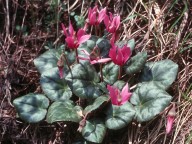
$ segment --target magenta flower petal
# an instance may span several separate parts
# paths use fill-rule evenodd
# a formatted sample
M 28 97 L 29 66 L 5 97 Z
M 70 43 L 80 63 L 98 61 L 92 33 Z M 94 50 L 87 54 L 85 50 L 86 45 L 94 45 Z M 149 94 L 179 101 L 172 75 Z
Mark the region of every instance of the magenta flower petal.
M 109 13 L 109 16 L 106 15 L 104 21 L 105 26 L 108 32 L 113 33 L 115 33 L 119 27 L 120 25 L 120 16 L 115 16 L 113 17 L 112 13 Z
M 112 60 L 115 64 L 119 65 L 123 65 L 123 56 L 121 52 L 116 46 L 112 46 L 112 47 L 109 52 L 109 58 L 110 56 Z
M 70 21 L 69 26 L 69 32 L 70 36 L 74 36 L 75 34 L 75 32 L 71 23 Z
M 121 65 L 125 64 L 122 62 L 124 62 L 124 58 L 122 53 L 120 49 L 117 49 L 116 61 L 115 61 L 117 65 L 123 66 Z
M 109 17 L 108 15 L 105 15 L 104 22 L 106 28 L 108 28 L 109 24 L 109 20 L 110 22 Z
M 110 11 L 109 14 L 109 18 L 111 22 L 113 19 L 113 15 Z
M 77 33 L 78 44 L 84 43 L 86 41 L 92 36 L 90 35 L 85 35 L 85 31 L 83 29 L 79 29 Z
M 109 85 L 107 85 L 107 88 L 109 92 L 111 99 L 112 104 L 115 105 L 119 105 L 118 102 L 118 97 L 117 99 L 118 95 L 118 89 L 113 87 Z
M 102 59 L 94 60 L 90 61 L 91 64 L 101 63 L 105 63 L 111 61 L 111 58 L 100 58 Z
M 106 8 L 105 8 L 98 12 L 98 9 L 97 4 L 93 9 L 89 8 L 88 13 L 89 24 L 94 25 L 96 25 L 100 24 L 105 17 L 106 13 Z
M 122 49 L 121 50 L 122 53 L 124 58 L 124 62 L 125 64 L 130 57 L 131 55 L 131 49 L 125 45 L 124 45 Z
M 98 24 L 102 22 L 104 19 L 106 15 L 106 7 L 100 11 L 98 15 L 98 19 L 97 20 Z
M 92 12 L 92 9 L 90 7 L 88 10 L 88 19 L 90 20 Z
M 119 89 L 113 86 L 107 85 L 107 88 L 109 92 L 109 96 L 110 94 L 112 104 L 115 105 L 120 106 L 126 103 L 130 98 L 132 94 L 132 93 L 129 92 L 128 83 L 123 87 L 123 88 L 121 92 L 120 93 Z
M 112 47 L 109 52 L 109 58 L 110 56 L 112 60 L 115 61 L 116 61 L 116 47 L 112 45 Z
M 171 131 L 174 121 L 176 114 L 175 102 L 172 107 L 169 111 L 167 117 L 167 123 L 166 128 L 166 132 L 168 135 Z
M 168 135 L 170 133 L 172 128 L 173 124 L 175 118 L 172 116 L 168 116 L 167 119 L 166 132 Z
M 82 36 L 79 40 L 78 38 L 78 44 L 81 44 L 87 41 L 91 36 L 92 35 L 86 35 Z
M 74 30 L 72 25 L 71 22 L 69 23 L 68 34 L 65 27 L 62 23 L 62 26 L 64 33 L 66 37 L 65 40 L 69 48 L 74 49 L 78 48 L 80 44 L 88 40 L 91 36 L 92 35 L 85 35 L 85 31 L 83 29 L 79 29 L 76 35 L 76 32 Z
M 84 34 L 85 36 L 85 32 L 82 28 L 78 30 L 77 35 L 77 39 L 79 40 Z
M 91 16 L 90 17 L 89 23 L 92 25 L 95 25 L 96 23 L 96 12 L 93 12 Z
M 75 41 L 77 41 L 72 37 L 67 37 L 65 40 L 68 46 L 68 47 L 73 49 L 77 48 L 77 45 Z
M 123 104 L 127 102 L 127 100 L 128 102 L 131 96 L 133 94 L 129 92 L 128 82 L 123 88 L 121 92 L 122 99 L 121 104 Z
M 91 25 L 95 25 L 97 18 L 96 19 L 97 11 L 97 7 L 96 5 L 93 9 L 89 8 L 88 15 L 89 22 Z
M 111 42 L 112 47 L 109 52 L 109 57 L 111 57 L 112 61 L 116 64 L 121 66 L 125 64 L 128 59 L 130 58 L 131 52 L 130 48 L 125 45 L 125 46 L 122 47 L 124 48 L 118 48 L 118 47 L 114 45 L 113 41 L 112 39 L 112 44 Z

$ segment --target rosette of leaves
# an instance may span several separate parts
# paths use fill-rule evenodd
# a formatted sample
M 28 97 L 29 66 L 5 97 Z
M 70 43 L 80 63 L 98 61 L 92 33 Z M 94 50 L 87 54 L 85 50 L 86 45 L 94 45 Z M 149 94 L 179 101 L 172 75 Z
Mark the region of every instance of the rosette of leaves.
M 119 66 L 111 62 L 102 65 L 102 71 L 99 70 L 99 64 L 91 65 L 89 61 L 84 60 L 80 60 L 80 64 L 75 62 L 75 56 L 74 52 L 64 51 L 65 54 L 71 68 L 69 69 L 64 60 L 64 78 L 60 78 L 57 66 L 57 63 L 64 49 L 50 49 L 38 57 L 34 60 L 35 65 L 41 74 L 40 83 L 44 94 L 29 94 L 18 98 L 13 101 L 14 106 L 16 107 L 19 117 L 30 123 L 36 123 L 46 118 L 47 123 L 52 123 L 62 121 L 66 122 L 71 121 L 79 124 L 80 130 L 85 140 L 96 143 L 102 143 L 107 129 L 117 130 L 127 126 L 132 121 L 145 122 L 150 120 L 163 111 L 169 104 L 172 98 L 165 90 L 172 84 L 176 77 L 178 68 L 177 64 L 176 64 L 170 60 L 166 60 L 155 62 L 146 62 L 147 58 L 147 53 L 145 52 L 137 53 L 130 58 L 123 67 L 126 75 L 120 81 L 118 78 Z M 130 74 L 134 79 L 135 73 L 138 73 L 140 82 L 139 84 L 133 83 L 137 85 L 136 88 L 131 90 L 132 94 L 131 99 L 121 106 L 111 104 L 109 93 L 107 89 L 107 85 L 112 85 L 121 90 L 127 81 Z M 109 42 L 106 38 L 100 38 L 93 36 L 89 40 L 79 46 L 78 51 L 79 56 L 86 58 L 88 56 L 82 51 L 85 50 L 94 58 L 99 56 L 100 57 L 107 58 L 111 46 Z M 121 42 L 118 44 L 126 43 L 133 52 L 135 43 L 133 39 L 128 42 Z M 86 104 L 85 106 L 77 105 L 82 100 Z M 77 96 L 80 101 L 71 101 L 73 100 L 77 100 Z M 103 79 L 101 79 L 101 71 L 103 75 Z

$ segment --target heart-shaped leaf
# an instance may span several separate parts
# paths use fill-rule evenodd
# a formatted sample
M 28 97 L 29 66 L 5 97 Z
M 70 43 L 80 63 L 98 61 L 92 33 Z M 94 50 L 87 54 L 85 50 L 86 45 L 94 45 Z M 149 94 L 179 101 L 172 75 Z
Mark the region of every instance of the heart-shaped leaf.
M 96 98 L 93 104 L 92 105 L 88 105 L 84 110 L 84 114 L 90 113 L 91 112 L 97 109 L 105 102 L 110 98 L 106 96 L 101 96 L 97 98 Z
M 131 122 L 134 117 L 135 113 L 135 111 L 132 105 L 128 102 L 120 106 L 113 105 L 112 104 L 109 108 L 106 113 L 107 115 L 105 123 L 106 127 L 110 129 L 114 129 L 115 130 L 120 129 L 124 127 L 130 123 L 128 122 Z
M 49 100 L 45 96 L 41 94 L 36 94 L 30 93 L 26 95 L 15 99 L 13 102 L 13 104 L 15 107 L 17 111 L 20 118 L 30 123 L 35 123 L 41 121 L 45 116 L 47 112 L 47 109 L 49 105 Z
M 51 49 L 47 51 L 38 57 L 34 60 L 34 63 L 38 70 L 41 74 L 45 71 L 47 71 L 52 68 L 57 67 L 57 62 L 59 58 L 59 56 L 57 52 L 57 50 L 53 49 Z
M 146 63 L 146 64 L 141 75 L 140 81 L 141 80 L 143 82 L 148 82 L 152 81 L 152 83 L 154 83 L 163 89 L 167 89 L 174 81 L 176 78 L 178 71 L 178 65 L 172 61 L 167 59 L 168 60 L 164 60 L 156 62 L 152 62 Z
M 59 48 L 57 49 L 50 49 L 38 57 L 34 60 L 34 63 L 36 67 L 41 74 L 46 71 L 48 71 L 53 68 L 57 67 L 57 63 L 62 53 L 63 49 L 64 48 Z M 66 50 L 65 54 L 69 64 L 70 65 L 75 62 L 75 53 L 73 52 L 67 52 Z M 66 64 L 63 66 L 66 68 L 68 68 Z M 65 64 L 65 61 L 64 62 Z
M 97 120 L 86 121 L 86 125 L 83 127 L 82 132 L 83 137 L 87 140 L 91 142 L 98 143 L 102 143 L 103 140 L 106 132 L 106 128 L 103 122 L 102 121 L 97 119 Z
M 41 86 L 45 94 L 53 101 L 64 101 L 69 99 L 72 95 L 71 89 L 69 87 L 65 79 L 60 79 L 59 72 L 58 73 L 58 68 L 56 67 L 57 68 L 53 68 L 50 70 L 45 72 L 41 75 L 41 79 L 40 80 Z M 66 75 L 66 74 L 67 73 L 63 74 Z
M 172 98 L 169 94 L 152 83 L 144 83 L 140 85 L 139 86 L 133 93 L 131 97 L 130 101 L 134 106 L 135 104 L 136 115 L 137 116 L 135 116 L 138 121 L 141 122 L 147 121 L 153 118 L 162 111 L 168 106 Z
M 115 63 L 111 62 L 110 63 L 105 65 L 102 70 L 103 72 L 104 81 L 109 84 L 112 84 L 116 82 L 118 78 L 119 66 L 114 64 Z
M 128 74 L 133 74 L 140 71 L 144 66 L 147 59 L 147 54 L 146 52 L 142 52 L 140 53 L 139 53 L 133 57 L 128 61 L 127 61 L 126 65 L 124 65 L 125 72 Z
M 67 101 L 63 102 L 55 102 L 49 107 L 46 119 L 48 123 L 52 123 L 58 121 L 67 121 L 78 122 L 82 119 L 81 118 L 78 114 L 78 111 L 81 111 L 81 107 L 77 106 L 74 106 L 71 101 Z
M 73 67 L 71 73 L 69 73 L 66 77 L 66 79 L 70 87 L 74 94 L 82 98 L 96 98 L 102 95 L 102 90 L 97 86 L 99 83 L 100 79 L 94 67 L 88 62 L 83 62 L 78 64 Z

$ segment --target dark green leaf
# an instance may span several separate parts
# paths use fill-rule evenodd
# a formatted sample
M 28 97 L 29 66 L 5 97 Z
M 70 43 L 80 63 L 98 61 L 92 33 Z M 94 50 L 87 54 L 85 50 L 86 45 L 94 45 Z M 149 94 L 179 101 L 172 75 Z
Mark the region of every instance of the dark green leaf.
M 76 112 L 81 111 L 81 107 L 77 106 L 74 106 L 71 101 L 66 101 L 64 102 L 55 102 L 49 107 L 46 119 L 48 123 L 52 123 L 58 121 L 67 121 L 78 122 L 82 119 L 81 118 L 78 114 L 78 113 Z
M 56 67 L 57 68 L 53 68 L 50 70 L 45 72 L 41 75 L 41 79 L 40 80 L 41 86 L 45 94 L 53 101 L 64 101 L 69 99 L 72 95 L 71 89 L 69 87 L 65 79 L 60 79 L 59 72 L 58 73 L 58 68 Z M 66 74 L 65 72 L 64 77 Z
M 30 123 L 35 123 L 41 121 L 45 116 L 47 112 L 47 109 L 49 105 L 49 100 L 44 95 L 40 94 L 35 94 L 31 93 L 24 96 L 17 98 L 13 101 L 13 105 L 14 105 L 19 115 L 19 117 L 26 121 Z
M 105 125 L 106 123 L 107 128 L 116 130 L 119 129 L 123 128 L 124 127 L 130 123 L 134 117 L 135 113 L 135 111 L 132 105 L 128 102 L 120 106 L 111 105 L 107 111 L 107 115 Z
M 84 110 L 84 114 L 90 113 L 91 112 L 97 109 L 105 102 L 110 98 L 105 96 L 101 96 L 97 98 L 96 98 L 93 104 L 92 105 L 88 105 Z
M 126 73 L 129 74 L 133 74 L 140 71 L 144 66 L 147 59 L 147 54 L 146 52 L 142 52 L 140 53 L 139 53 L 133 57 L 128 61 L 127 62 L 125 66 L 124 67 Z
M 47 51 L 38 57 L 34 60 L 34 63 L 38 70 L 41 74 L 45 71 L 47 71 L 52 68 L 57 67 L 57 62 L 59 58 L 59 55 L 57 55 L 57 51 L 55 49 L 51 49 Z
M 66 76 L 66 80 L 68 81 L 70 87 L 74 94 L 82 98 L 96 98 L 102 95 L 102 91 L 98 86 L 100 79 L 96 71 L 92 65 L 91 66 L 89 62 L 84 62 L 76 65 L 72 68 L 72 72 L 70 73 Z
M 140 78 L 142 82 L 150 82 L 154 83 L 163 89 L 167 89 L 174 81 L 176 78 L 178 71 L 178 65 L 172 61 L 167 59 L 168 60 L 164 60 L 156 62 L 152 62 L 146 63 L 146 64 L 141 75 L 141 78 Z
M 50 49 L 38 57 L 34 60 L 34 63 L 36 67 L 41 74 L 46 71 L 48 71 L 53 68 L 57 67 L 57 63 L 62 53 L 64 48 L 63 49 L 63 45 L 61 46 L 57 49 Z M 75 61 L 75 53 L 73 52 L 67 52 L 66 50 L 65 54 L 68 60 L 68 62 L 70 65 L 74 63 Z M 63 62 L 65 63 L 64 66 L 66 68 L 68 68 L 68 66 L 67 66 L 65 61 Z
M 123 88 L 126 83 L 124 81 L 120 80 L 119 80 L 117 81 L 116 81 L 113 85 L 119 89 L 120 90 Z
M 85 127 L 83 127 L 82 132 L 83 137 L 87 140 L 91 142 L 98 143 L 102 143 L 103 140 L 106 132 L 106 128 L 104 124 L 101 120 L 94 120 L 88 121 L 87 119 Z
M 109 55 L 108 57 L 109 51 L 111 47 L 109 40 L 108 40 L 104 38 L 99 38 L 96 43 L 97 47 L 99 48 L 99 52 L 101 57 L 106 57 L 104 58 L 109 57 Z
M 119 66 L 116 65 L 112 62 L 111 62 L 107 64 L 103 67 L 102 72 L 103 70 L 103 73 L 104 81 L 109 84 L 112 84 L 116 82 L 118 78 Z
M 134 106 L 135 104 L 136 115 L 136 119 L 140 122 L 148 121 L 149 120 L 153 118 L 162 111 L 168 106 L 172 98 L 169 94 L 152 83 L 144 83 L 140 85 L 138 85 L 140 86 L 136 89 L 131 97 L 130 101 Z
M 75 63 L 76 59 L 76 56 L 74 51 L 70 52 L 67 52 L 66 50 L 65 55 L 68 61 L 68 64 L 71 65 L 74 63 Z M 65 66 L 68 68 L 68 66 L 66 64 Z

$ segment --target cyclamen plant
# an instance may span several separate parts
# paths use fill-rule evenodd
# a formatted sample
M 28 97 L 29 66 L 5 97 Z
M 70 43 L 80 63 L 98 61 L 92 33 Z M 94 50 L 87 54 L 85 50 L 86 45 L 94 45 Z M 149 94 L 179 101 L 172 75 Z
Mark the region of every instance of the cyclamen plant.
M 117 31 L 120 25 L 120 15 L 113 16 L 110 12 L 108 16 L 106 8 L 99 11 L 96 5 L 92 10 L 90 7 L 88 14 L 88 20 L 85 28 L 81 28 L 76 33 L 70 21 L 68 29 L 62 24 L 62 28 L 65 39 L 66 46 L 55 49 L 50 49 L 34 60 L 35 65 L 41 74 L 40 83 L 44 94 L 31 93 L 16 99 L 13 102 L 20 118 L 30 123 L 36 123 L 44 119 L 49 123 L 64 121 L 69 121 L 79 123 L 78 131 L 81 132 L 84 139 L 91 142 L 100 143 L 103 141 L 107 129 L 117 130 L 127 126 L 131 121 L 144 122 L 148 121 L 160 114 L 164 113 L 168 113 L 168 120 L 167 133 L 170 133 L 175 115 L 175 104 L 168 107 L 172 98 L 166 91 L 176 78 L 178 70 L 178 65 L 168 59 L 155 62 L 147 62 L 147 52 L 144 51 L 136 53 L 134 50 L 135 41 L 132 39 L 127 42 L 117 40 Z M 102 37 L 98 35 L 94 36 L 85 32 L 88 25 L 92 27 L 100 27 L 104 26 L 108 33 Z M 170 108 L 171 110 L 167 112 Z

